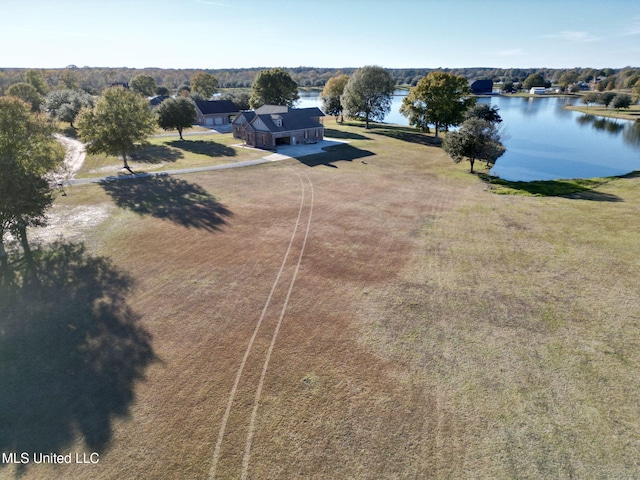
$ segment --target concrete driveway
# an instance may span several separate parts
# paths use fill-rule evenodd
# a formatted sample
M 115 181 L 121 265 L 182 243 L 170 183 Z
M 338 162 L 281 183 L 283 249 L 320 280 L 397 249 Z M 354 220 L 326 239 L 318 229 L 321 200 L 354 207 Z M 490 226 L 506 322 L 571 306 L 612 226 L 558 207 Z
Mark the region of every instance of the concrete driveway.
M 297 158 L 309 155 L 317 154 L 323 152 L 323 150 L 329 147 L 346 143 L 346 141 L 332 138 L 325 138 L 325 139 L 314 144 L 283 145 L 278 145 L 276 154 L 288 157 Z

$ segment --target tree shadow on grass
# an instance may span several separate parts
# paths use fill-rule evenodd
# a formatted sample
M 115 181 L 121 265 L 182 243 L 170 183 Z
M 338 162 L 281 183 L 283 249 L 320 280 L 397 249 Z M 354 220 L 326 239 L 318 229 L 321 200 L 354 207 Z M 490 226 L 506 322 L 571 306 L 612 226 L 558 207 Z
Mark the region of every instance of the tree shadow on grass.
M 192 153 L 213 157 L 232 157 L 237 155 L 236 151 L 232 148 L 222 144 L 211 141 L 197 140 L 187 140 L 181 141 L 177 140 L 166 143 L 175 148 L 188 151 Z
M 103 181 L 99 184 L 112 198 L 117 206 L 127 209 L 142 215 L 149 215 L 174 222 L 185 227 L 190 227 L 212 231 L 219 230 L 227 223 L 225 217 L 231 216 L 232 212 L 218 202 L 215 198 L 199 185 L 166 175 Z
M 136 161 L 152 164 L 156 164 L 166 162 L 175 162 L 184 157 L 183 153 L 180 151 L 165 145 L 147 145 L 137 150 L 132 158 Z
M 505 180 L 482 173 L 477 173 L 478 176 L 489 185 L 491 191 L 498 194 L 555 197 L 584 200 L 611 202 L 623 202 L 622 198 L 615 195 L 597 191 L 596 188 L 608 182 L 609 180 L 593 179 L 554 180 L 542 181 L 518 182 Z
M 324 136 L 330 138 L 342 139 L 349 140 L 368 140 L 371 138 L 360 134 L 333 129 L 329 128 L 325 128 L 324 132 Z
M 343 161 L 351 161 L 375 155 L 373 152 L 366 150 L 359 149 L 348 144 L 342 144 L 325 148 L 323 153 L 311 155 L 298 158 L 298 161 L 310 167 L 313 167 L 321 165 L 330 167 L 339 168 L 332 163 Z
M 139 324 L 140 317 L 127 304 L 126 298 L 134 286 L 133 278 L 117 268 L 108 258 L 90 255 L 83 244 L 59 243 L 33 251 L 37 279 L 24 283 L 18 261 L 12 261 L 12 281 L 0 286 L 0 452 L 14 452 L 43 453 L 64 452 L 80 435 L 91 452 L 101 452 L 109 445 L 113 418 L 127 417 L 134 395 L 135 382 L 143 378 L 146 367 L 156 359 L 152 347 L 150 334 Z M 29 466 L 19 465 L 18 474 Z
M 380 135 L 411 143 L 433 146 L 440 146 L 441 142 L 434 137 L 409 127 L 405 127 L 389 125 L 377 125 L 370 130 L 374 134 Z

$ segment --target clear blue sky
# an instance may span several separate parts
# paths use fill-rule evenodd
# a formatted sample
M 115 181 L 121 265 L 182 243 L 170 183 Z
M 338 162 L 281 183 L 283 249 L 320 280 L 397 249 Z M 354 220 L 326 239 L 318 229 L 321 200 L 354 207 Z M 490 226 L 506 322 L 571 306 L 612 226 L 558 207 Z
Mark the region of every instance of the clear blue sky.
M 640 0 L 233 0 L 0 0 L 0 67 L 56 68 L 69 65 L 101 67 L 227 68 L 284 66 L 355 67 L 374 64 L 389 68 L 435 67 L 547 67 L 551 68 L 640 66 Z

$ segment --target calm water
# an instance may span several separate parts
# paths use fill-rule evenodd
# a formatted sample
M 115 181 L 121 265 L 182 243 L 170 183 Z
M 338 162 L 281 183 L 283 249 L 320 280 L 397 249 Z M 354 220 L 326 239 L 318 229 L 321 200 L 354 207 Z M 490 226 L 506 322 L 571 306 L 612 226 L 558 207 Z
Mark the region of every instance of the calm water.
M 503 120 L 501 125 L 507 137 L 504 141 L 507 150 L 492 169 L 491 173 L 507 180 L 520 181 L 543 180 L 566 178 L 585 178 L 621 175 L 640 169 L 640 124 L 629 121 L 604 119 L 562 109 L 566 102 L 578 100 L 559 97 L 528 98 L 495 96 L 488 98 L 478 98 L 479 102 L 498 106 Z M 407 119 L 398 113 L 403 96 L 393 96 L 392 109 L 384 122 L 402 125 L 408 125 Z M 300 92 L 300 107 L 320 106 L 318 92 Z

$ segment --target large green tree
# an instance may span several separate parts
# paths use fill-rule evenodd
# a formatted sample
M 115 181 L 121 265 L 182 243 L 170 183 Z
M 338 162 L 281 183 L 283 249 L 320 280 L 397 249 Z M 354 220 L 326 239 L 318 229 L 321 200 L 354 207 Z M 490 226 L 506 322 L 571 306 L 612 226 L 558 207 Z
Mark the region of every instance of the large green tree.
M 275 105 L 294 106 L 299 99 L 298 90 L 298 86 L 285 69 L 281 68 L 272 68 L 274 69 L 262 70 L 257 74 L 253 83 L 249 104 L 254 109 L 266 104 Z
M 395 84 L 389 72 L 380 66 L 365 66 L 355 71 L 346 84 L 341 100 L 344 111 L 349 117 L 365 119 L 365 128 L 369 129 L 369 121 L 382 121 L 390 110 Z
M 618 93 L 614 98 L 612 102 L 612 106 L 618 113 L 620 109 L 627 109 L 631 106 L 632 102 L 632 98 L 629 94 L 624 94 Z
M 342 116 L 343 108 L 341 101 L 341 97 L 349 80 L 349 75 L 340 75 L 338 76 L 329 78 L 320 95 L 323 110 L 325 114 L 334 115 L 338 120 L 338 116 Z
M 156 81 L 151 75 L 140 74 L 135 76 L 130 80 L 129 85 L 132 90 L 142 95 L 147 96 L 153 96 L 155 93 L 158 86 Z
M 197 121 L 197 114 L 195 104 L 190 98 L 184 97 L 168 98 L 160 104 L 156 110 L 159 126 L 165 130 L 176 129 L 179 133 L 180 139 L 183 140 L 182 130 L 190 127 Z
M 49 91 L 49 87 L 45 78 L 41 70 L 30 69 L 25 74 L 25 82 L 30 84 L 37 90 L 40 95 L 45 96 Z
M 443 142 L 443 148 L 449 155 L 456 164 L 466 158 L 470 163 L 470 172 L 473 173 L 474 164 L 476 160 L 484 161 L 489 165 L 493 165 L 498 158 L 506 151 L 501 141 L 501 136 L 500 132 L 493 122 L 477 118 L 471 118 L 463 123 L 458 131 L 448 132 Z
M 34 86 L 25 82 L 19 82 L 11 85 L 6 91 L 6 95 L 16 97 L 31 105 L 31 110 L 34 112 L 38 111 L 43 99 Z
M 533 87 L 544 87 L 548 85 L 541 73 L 533 73 L 526 78 L 523 83 L 523 87 L 526 91 Z
M 83 109 L 78 116 L 77 125 L 80 137 L 87 145 L 87 152 L 94 154 L 108 154 L 122 157 L 124 168 L 131 171 L 128 162 L 128 157 L 134 149 L 136 144 L 144 142 L 155 129 L 156 123 L 154 115 L 150 110 L 148 101 L 136 93 L 118 86 L 106 89 L 96 103 L 93 109 Z
M 215 76 L 206 72 L 198 72 L 191 78 L 190 83 L 191 93 L 202 97 L 205 99 L 209 99 L 218 91 L 219 83 Z
M 8 272 L 7 255 L 4 244 L 4 234 L 10 231 L 22 244 L 28 266 L 32 261 L 27 236 L 27 227 L 41 225 L 45 223 L 45 212 L 53 200 L 53 192 L 45 176 L 61 165 L 64 159 L 64 148 L 53 138 L 53 128 L 44 117 L 30 113 L 30 105 L 15 97 L 0 97 L 0 283 L 6 281 Z
M 435 126 L 435 139 L 439 139 L 439 131 L 460 124 L 464 119 L 466 111 L 475 105 L 476 101 L 471 95 L 471 89 L 465 77 L 439 71 L 435 71 L 420 79 L 416 86 L 411 88 L 408 94 L 403 101 L 399 112 L 409 118 L 409 124 L 427 132 L 430 124 Z
M 95 97 L 81 90 L 71 90 L 66 89 L 62 90 L 55 90 L 48 94 L 41 107 L 49 116 L 64 122 L 68 122 L 74 128 L 74 122 L 81 109 L 87 107 L 93 107 L 95 101 Z
M 598 102 L 606 108 L 608 108 L 616 96 L 616 93 L 609 91 L 605 91 L 607 92 L 604 92 L 599 95 Z

